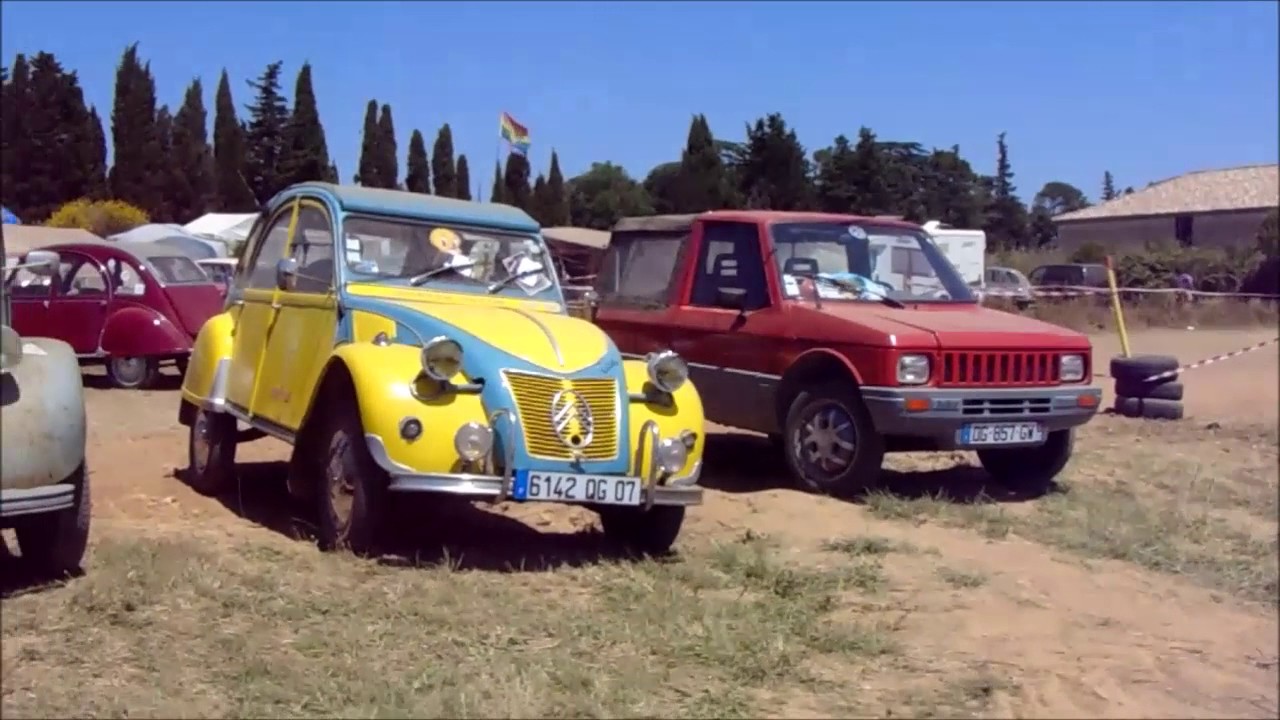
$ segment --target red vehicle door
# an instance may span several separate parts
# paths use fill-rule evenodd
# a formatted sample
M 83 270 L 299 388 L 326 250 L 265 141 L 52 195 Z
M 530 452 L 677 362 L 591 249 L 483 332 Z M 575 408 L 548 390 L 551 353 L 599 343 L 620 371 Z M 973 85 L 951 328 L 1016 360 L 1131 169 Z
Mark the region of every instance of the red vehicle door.
M 680 305 L 668 315 L 672 349 L 685 358 L 690 366 L 690 377 L 699 390 L 708 419 L 762 432 L 775 432 L 777 423 L 773 401 L 779 378 L 774 372 L 775 340 L 772 336 L 783 318 L 777 300 L 769 289 L 759 226 L 753 223 L 711 220 L 696 225 L 692 273 L 687 290 L 679 294 Z
M 41 337 L 52 337 L 48 319 L 48 314 L 53 296 L 54 285 L 59 276 L 39 275 L 26 268 L 19 268 L 10 272 L 5 280 L 7 293 L 10 300 L 11 322 L 14 329 L 20 336 Z
M 61 259 L 61 272 L 54 279 L 54 293 L 49 306 L 46 322 L 47 334 L 70 344 L 79 356 L 99 355 L 101 336 L 111 298 L 108 280 L 103 268 L 91 257 L 75 251 L 59 251 Z

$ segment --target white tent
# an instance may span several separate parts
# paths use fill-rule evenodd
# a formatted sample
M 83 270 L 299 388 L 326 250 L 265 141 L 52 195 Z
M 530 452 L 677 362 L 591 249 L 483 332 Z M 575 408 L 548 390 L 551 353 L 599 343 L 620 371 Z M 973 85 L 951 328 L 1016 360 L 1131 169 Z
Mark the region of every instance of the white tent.
M 258 217 L 258 213 L 208 213 L 184 225 L 183 229 L 188 233 L 216 238 L 234 246 L 244 242 Z
M 182 227 L 174 224 L 165 224 L 153 223 L 134 228 L 126 232 L 107 237 L 108 241 L 141 242 L 158 243 L 172 247 L 194 259 L 203 259 L 229 256 L 227 242 L 212 238 L 198 237 L 187 231 Z

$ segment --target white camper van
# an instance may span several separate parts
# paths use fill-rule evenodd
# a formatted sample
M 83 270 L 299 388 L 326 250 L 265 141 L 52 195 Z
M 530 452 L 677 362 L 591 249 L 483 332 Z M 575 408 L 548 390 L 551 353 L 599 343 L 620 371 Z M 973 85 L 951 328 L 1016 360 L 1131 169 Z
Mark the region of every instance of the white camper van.
M 966 283 L 976 286 L 982 284 L 985 262 L 986 235 L 984 231 L 980 230 L 957 229 L 933 219 L 922 226 L 932 237 L 939 248 L 955 267 Z

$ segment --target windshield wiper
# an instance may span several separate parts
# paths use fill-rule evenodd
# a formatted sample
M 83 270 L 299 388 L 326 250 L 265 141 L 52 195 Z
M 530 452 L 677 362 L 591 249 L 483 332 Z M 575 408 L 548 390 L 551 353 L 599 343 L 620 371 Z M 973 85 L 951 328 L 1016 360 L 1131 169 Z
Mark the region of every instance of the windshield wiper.
M 905 309 L 906 305 L 899 301 L 886 295 L 864 291 L 849 283 L 838 279 L 811 273 L 804 273 L 797 276 L 810 279 L 815 282 L 823 282 L 843 290 L 849 290 L 857 292 L 864 296 L 869 296 L 879 302 L 895 309 Z M 815 299 L 820 297 L 815 286 Z M 796 276 L 796 273 L 788 273 Z
M 450 271 L 460 274 L 461 270 L 473 267 L 478 263 L 472 262 L 467 264 L 455 265 L 447 265 L 427 271 L 412 277 L 408 281 L 411 286 L 418 286 L 423 284 L 428 280 Z
M 541 267 L 527 269 L 523 271 L 515 273 L 493 283 L 488 286 L 487 291 L 489 294 L 493 294 L 507 286 L 512 282 L 522 278 L 544 273 L 545 269 Z

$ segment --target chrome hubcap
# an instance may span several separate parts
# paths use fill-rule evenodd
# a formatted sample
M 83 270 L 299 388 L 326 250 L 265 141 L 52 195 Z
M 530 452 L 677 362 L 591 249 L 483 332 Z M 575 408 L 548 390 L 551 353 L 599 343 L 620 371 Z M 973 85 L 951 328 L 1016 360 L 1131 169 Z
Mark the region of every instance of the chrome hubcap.
M 140 381 L 145 370 L 145 361 L 143 358 L 131 357 L 126 358 L 116 358 L 112 360 L 112 368 L 115 375 L 118 379 L 128 384 L 132 384 Z
M 349 524 L 354 504 L 354 484 L 347 478 L 343 468 L 343 462 L 340 453 L 334 453 L 330 458 L 327 468 L 327 483 L 330 501 L 330 506 L 337 522 L 338 527 L 345 528 Z
M 201 411 L 197 415 L 192 427 L 191 442 L 191 459 L 192 469 L 199 473 L 203 473 L 207 467 L 212 454 L 212 443 L 210 437 L 209 418 L 207 412 Z
M 796 432 L 793 441 L 793 451 L 796 457 L 807 470 L 814 471 L 825 479 L 831 479 L 848 468 L 853 461 L 857 448 L 856 432 L 852 419 L 841 406 L 830 404 L 818 408 Z

